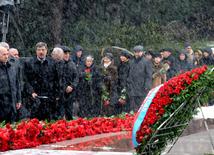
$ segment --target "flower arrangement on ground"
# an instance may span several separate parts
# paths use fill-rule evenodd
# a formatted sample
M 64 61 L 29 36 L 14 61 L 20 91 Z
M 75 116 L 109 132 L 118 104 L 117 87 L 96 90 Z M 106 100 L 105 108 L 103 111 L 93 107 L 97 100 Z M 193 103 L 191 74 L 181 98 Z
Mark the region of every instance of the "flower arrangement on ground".
M 134 118 L 133 114 L 122 114 L 119 116 L 110 117 L 112 118 L 107 117 L 103 117 L 86 119 L 80 118 L 72 121 L 68 121 L 62 120 L 48 122 L 46 121 L 40 121 L 37 119 L 30 119 L 26 122 L 22 121 L 15 124 L 8 124 L 4 125 L 4 121 L 0 126 L 0 152 L 10 150 L 14 150 L 26 148 L 30 148 L 35 147 L 39 145 L 44 144 L 54 143 L 59 141 L 70 140 L 74 138 L 89 136 L 97 134 L 124 131 L 131 131 L 131 126 Z
M 163 142 L 150 147 L 146 145 L 150 140 L 156 130 L 182 103 L 186 102 L 185 106 L 173 119 L 175 120 L 174 124 L 178 123 L 185 121 L 190 121 L 193 117 L 193 115 L 197 113 L 197 108 L 192 106 L 195 104 L 197 97 L 197 91 L 202 88 L 204 89 L 200 96 L 199 101 L 200 99 L 201 106 L 208 101 L 208 99 L 212 97 L 212 91 L 214 88 L 214 80 L 213 82 L 214 77 L 212 67 L 208 67 L 204 65 L 203 67 L 192 70 L 171 79 L 160 87 L 158 91 L 155 95 L 140 126 L 139 130 L 137 131 L 135 136 L 137 141 L 139 145 L 135 148 L 138 154 L 141 154 L 143 150 L 147 152 L 151 152 L 155 155 L 159 154 L 163 151 L 167 144 L 167 140 L 173 140 L 181 134 L 178 130 L 185 128 L 185 126 L 181 126 L 173 128 L 173 130 L 167 131 L 173 134 L 165 135 L 161 132 L 157 133 L 164 136 L 159 136 L 158 140 Z

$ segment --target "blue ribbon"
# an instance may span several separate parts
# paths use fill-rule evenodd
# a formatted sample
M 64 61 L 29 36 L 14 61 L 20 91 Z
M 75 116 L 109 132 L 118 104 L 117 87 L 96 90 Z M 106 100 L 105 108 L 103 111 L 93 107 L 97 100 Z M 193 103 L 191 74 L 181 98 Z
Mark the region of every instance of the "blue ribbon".
M 139 129 L 143 121 L 149 107 L 150 107 L 150 103 L 151 104 L 154 97 L 162 85 L 159 86 L 153 89 L 156 89 L 151 93 L 146 102 L 141 110 L 139 115 L 134 124 L 132 135 L 132 143 L 134 147 L 138 146 L 139 144 L 136 140 L 135 135 L 136 133 Z

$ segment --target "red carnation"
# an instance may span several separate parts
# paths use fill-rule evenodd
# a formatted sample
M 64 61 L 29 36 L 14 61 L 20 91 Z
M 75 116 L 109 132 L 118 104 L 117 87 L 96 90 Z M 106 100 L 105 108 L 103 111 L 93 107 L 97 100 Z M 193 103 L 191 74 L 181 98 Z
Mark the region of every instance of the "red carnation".
M 148 128 L 145 132 L 147 135 L 151 133 L 151 130 Z
M 86 69 L 85 72 L 86 73 L 90 72 L 90 69 Z
M 122 104 L 124 103 L 123 100 L 120 100 L 119 103 Z
M 105 104 L 106 105 L 107 105 L 111 103 L 108 101 L 106 101 Z
M 204 70 L 207 70 L 207 66 L 206 65 L 202 66 L 206 69 Z
M 159 114 L 163 114 L 164 113 L 164 109 L 162 107 L 159 111 Z
M 181 75 L 183 72 L 183 70 L 180 70 Z
M 168 65 L 170 65 L 170 62 L 167 62 Z
M 189 71 L 185 73 L 187 74 L 186 75 L 190 77 L 191 76 L 191 72 Z
M 193 80 L 197 80 L 198 79 L 198 75 L 196 74 L 193 75 Z

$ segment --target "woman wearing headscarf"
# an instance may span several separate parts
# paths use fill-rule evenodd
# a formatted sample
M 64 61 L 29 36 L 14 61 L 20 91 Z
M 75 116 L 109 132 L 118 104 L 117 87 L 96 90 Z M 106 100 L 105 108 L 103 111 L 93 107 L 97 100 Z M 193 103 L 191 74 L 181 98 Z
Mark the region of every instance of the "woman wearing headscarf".
M 100 66 L 99 66 L 103 75 L 103 86 L 106 88 L 108 95 L 107 97 L 110 99 L 109 102 L 102 100 L 101 111 L 101 115 L 112 116 L 110 115 L 115 115 L 117 112 L 118 104 L 118 100 L 119 98 L 117 93 L 117 89 L 118 75 L 117 68 L 114 64 L 114 62 L 113 55 L 110 53 L 105 53 L 101 62 Z
M 79 102 L 79 111 L 78 116 L 82 118 L 87 117 L 98 117 L 100 113 L 100 108 L 102 89 L 102 74 L 99 68 L 95 63 L 94 65 L 94 58 L 90 55 L 86 57 L 86 59 L 85 63 L 81 66 L 79 68 L 79 81 L 78 90 L 77 99 Z

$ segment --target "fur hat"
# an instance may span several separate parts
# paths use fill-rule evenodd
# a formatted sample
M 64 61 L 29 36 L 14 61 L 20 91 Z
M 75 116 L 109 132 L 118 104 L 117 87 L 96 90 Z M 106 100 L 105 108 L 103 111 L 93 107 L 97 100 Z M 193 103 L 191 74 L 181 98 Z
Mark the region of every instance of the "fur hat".
M 212 49 L 210 47 L 206 47 L 204 50 L 204 52 L 207 52 L 210 56 L 212 53 Z
M 105 53 L 103 57 L 108 57 L 112 62 L 113 57 L 114 56 L 110 53 Z
M 154 56 L 154 58 L 157 58 L 158 57 L 162 59 L 162 55 L 159 53 L 155 53 Z
M 127 51 L 123 50 L 125 51 L 121 51 L 120 55 L 123 56 L 124 56 L 128 59 L 130 59 L 130 55 Z
M 166 51 L 167 51 L 171 53 L 172 53 L 172 49 L 170 48 L 165 48 L 161 50 Z

